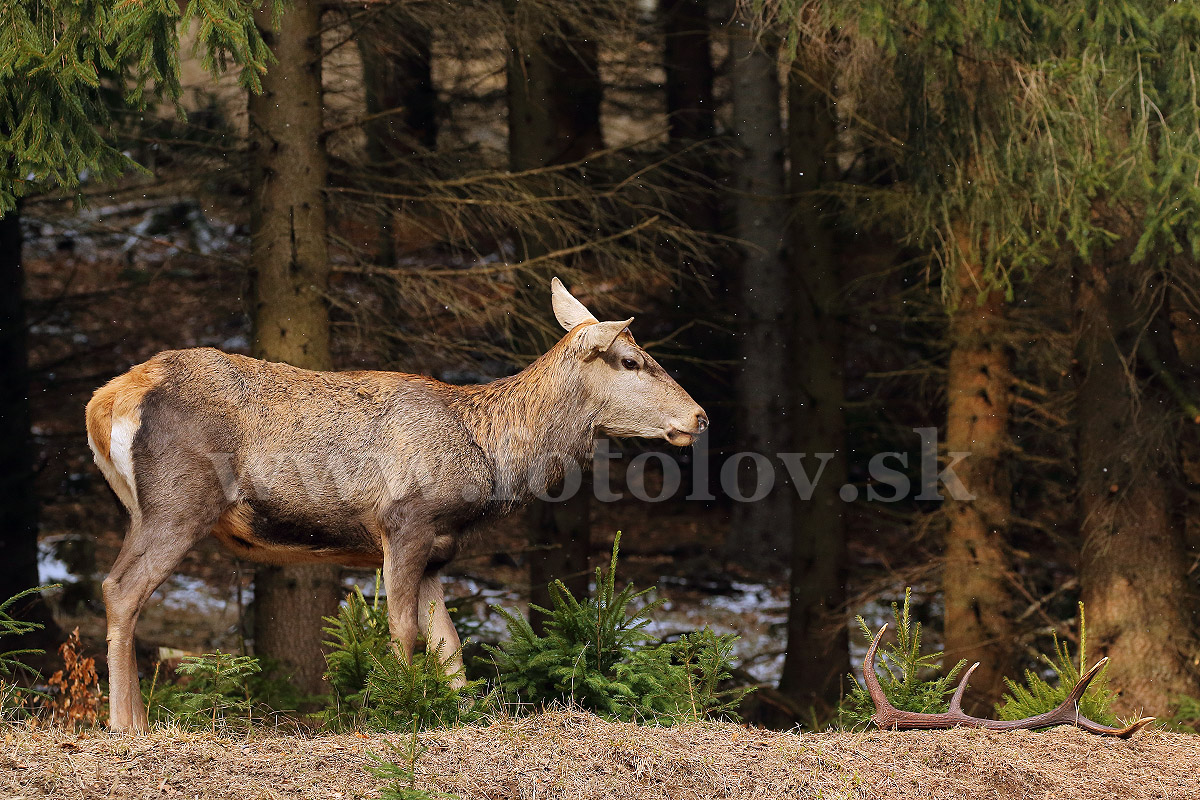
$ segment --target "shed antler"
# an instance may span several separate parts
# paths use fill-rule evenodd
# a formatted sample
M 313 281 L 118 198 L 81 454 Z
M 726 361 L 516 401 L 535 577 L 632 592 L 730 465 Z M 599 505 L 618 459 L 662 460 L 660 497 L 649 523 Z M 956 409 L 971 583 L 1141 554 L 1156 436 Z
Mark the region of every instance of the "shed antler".
M 1078 704 L 1089 684 L 1101 670 L 1108 659 L 1101 659 L 1085 673 L 1061 705 L 1051 711 L 1019 720 L 1005 721 L 974 717 L 962 711 L 961 702 L 971 675 L 979 664 L 972 665 L 966 672 L 955 690 L 947 712 L 937 714 L 902 711 L 893 707 L 887 699 L 875 671 L 874 659 L 879 643 L 887 627 L 886 623 L 875 636 L 866 654 L 863 664 L 863 677 L 876 711 L 872 718 L 881 729 L 903 730 L 908 729 L 926 730 L 951 728 L 960 726 L 1002 731 L 1027 729 L 1032 730 L 1047 728 L 1059 725 L 1074 725 L 1086 731 L 1101 735 L 1127 738 L 1153 721 L 1153 717 L 1142 718 L 1123 728 L 1114 728 L 1097 723 L 1080 715 Z

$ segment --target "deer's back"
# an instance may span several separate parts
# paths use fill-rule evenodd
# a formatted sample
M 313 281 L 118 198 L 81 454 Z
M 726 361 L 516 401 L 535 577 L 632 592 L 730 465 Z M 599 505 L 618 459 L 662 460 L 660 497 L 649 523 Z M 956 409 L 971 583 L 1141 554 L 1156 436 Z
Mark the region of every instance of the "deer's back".
M 112 432 L 118 430 L 120 412 L 132 404 L 138 420 L 129 444 L 138 510 L 142 513 L 169 512 L 200 503 L 202 514 L 216 506 L 214 531 L 229 547 L 257 560 L 313 560 L 299 556 L 344 552 L 343 563 L 375 563 L 380 559 L 379 542 L 388 515 L 417 511 L 448 522 L 479 513 L 464 502 L 464 487 L 477 488 L 476 497 L 487 497 L 491 481 L 489 464 L 449 403 L 455 388 L 428 378 L 389 372 L 316 372 L 203 348 L 163 352 L 98 391 L 89 408 L 89 430 L 102 428 L 104 401 L 111 399 Z M 141 393 L 135 405 L 130 395 Z

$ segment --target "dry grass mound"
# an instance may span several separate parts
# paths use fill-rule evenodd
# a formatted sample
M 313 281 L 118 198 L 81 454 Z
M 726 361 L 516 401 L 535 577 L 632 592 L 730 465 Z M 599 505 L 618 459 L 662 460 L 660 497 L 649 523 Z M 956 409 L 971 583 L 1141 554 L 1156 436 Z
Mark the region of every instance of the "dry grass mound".
M 418 765 L 419 785 L 471 800 L 489 798 L 872 798 L 935 800 L 942 798 L 1068 798 L 1072 800 L 1200 797 L 1200 737 L 1151 731 L 1125 741 L 1096 737 L 1071 728 L 1003 734 L 972 730 L 935 732 L 787 733 L 749 729 L 733 724 L 699 724 L 670 729 L 606 722 L 581 712 L 563 711 L 422 735 L 427 750 Z M 10 800 L 97 798 L 166 798 L 249 800 L 377 798 L 380 784 L 363 769 L 372 763 L 370 753 L 386 751 L 388 742 L 403 744 L 403 736 L 340 735 L 309 738 L 257 732 L 246 740 L 161 730 L 143 738 L 96 732 L 76 736 L 63 731 L 6 726 L 0 751 L 0 797 Z

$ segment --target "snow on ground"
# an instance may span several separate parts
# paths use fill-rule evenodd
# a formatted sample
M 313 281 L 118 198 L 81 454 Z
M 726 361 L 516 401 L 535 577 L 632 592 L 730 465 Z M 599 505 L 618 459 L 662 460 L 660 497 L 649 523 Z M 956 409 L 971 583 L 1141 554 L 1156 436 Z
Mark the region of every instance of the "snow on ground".
M 57 584 L 66 584 L 74 582 L 77 578 L 70 571 L 66 563 L 58 557 L 57 540 L 49 538 L 38 542 L 38 561 L 39 581 L 40 585 Z

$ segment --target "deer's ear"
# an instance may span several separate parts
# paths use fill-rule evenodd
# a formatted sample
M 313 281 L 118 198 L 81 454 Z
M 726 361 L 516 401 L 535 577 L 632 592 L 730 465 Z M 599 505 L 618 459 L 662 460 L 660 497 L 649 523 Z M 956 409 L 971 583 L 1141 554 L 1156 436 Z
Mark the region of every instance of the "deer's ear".
M 587 308 L 570 293 L 558 278 L 554 277 L 551 282 L 552 300 L 552 307 L 558 321 L 563 328 L 570 331 L 583 322 L 596 322 L 596 319 Z
M 623 321 L 598 322 L 583 328 L 579 335 L 579 342 L 582 350 L 588 355 L 606 351 L 620 334 L 633 322 L 634 318 Z

